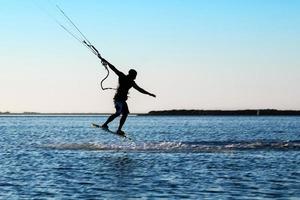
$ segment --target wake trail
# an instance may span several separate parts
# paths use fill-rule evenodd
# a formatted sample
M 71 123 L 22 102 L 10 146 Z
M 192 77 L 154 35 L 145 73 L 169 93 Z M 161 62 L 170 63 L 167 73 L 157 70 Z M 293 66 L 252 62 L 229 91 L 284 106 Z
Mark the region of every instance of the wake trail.
M 114 151 L 137 152 L 168 152 L 172 153 L 189 152 L 193 153 L 202 152 L 213 152 L 236 151 L 263 150 L 268 150 L 287 151 L 289 150 L 300 151 L 300 140 L 288 141 L 277 141 L 259 140 L 254 141 L 206 141 L 184 142 L 154 142 L 132 143 L 121 144 L 91 143 L 71 143 L 49 144 L 41 145 L 40 147 L 49 149 L 64 150 L 71 150 L 94 151 Z

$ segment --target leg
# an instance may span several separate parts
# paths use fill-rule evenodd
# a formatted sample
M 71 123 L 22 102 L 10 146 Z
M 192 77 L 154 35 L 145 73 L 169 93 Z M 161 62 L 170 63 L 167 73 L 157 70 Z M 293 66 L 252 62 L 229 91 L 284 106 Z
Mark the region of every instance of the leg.
M 118 131 L 121 131 L 124 124 L 127 118 L 128 114 L 126 113 L 127 114 L 122 114 L 122 116 L 120 120 L 120 125 L 119 123 Z
M 108 124 L 121 114 L 122 110 L 122 104 L 119 103 L 121 102 L 114 101 L 116 111 L 114 115 L 113 113 L 102 126 L 104 128 L 108 128 Z
M 129 113 L 129 111 L 128 106 L 126 102 L 124 102 L 123 105 L 122 113 L 122 117 L 121 117 L 118 129 L 118 131 L 122 131 L 122 128 L 126 120 Z
M 112 114 L 102 126 L 102 127 L 107 128 L 108 128 L 108 124 L 112 121 L 121 114 L 116 113 L 114 114 Z

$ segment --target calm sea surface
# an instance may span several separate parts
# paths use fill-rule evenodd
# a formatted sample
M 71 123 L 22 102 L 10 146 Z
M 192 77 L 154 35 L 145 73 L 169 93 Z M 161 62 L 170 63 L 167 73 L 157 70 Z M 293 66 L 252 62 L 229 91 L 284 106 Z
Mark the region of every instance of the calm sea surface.
M 90 126 L 92 122 L 100 123 L 105 120 L 106 116 L 0 116 L 0 199 L 141 199 L 291 199 L 300 199 L 300 117 L 159 117 L 133 116 L 129 117 L 124 129 L 134 142 L 129 141 Z M 118 120 L 111 125 L 111 130 L 116 130 Z

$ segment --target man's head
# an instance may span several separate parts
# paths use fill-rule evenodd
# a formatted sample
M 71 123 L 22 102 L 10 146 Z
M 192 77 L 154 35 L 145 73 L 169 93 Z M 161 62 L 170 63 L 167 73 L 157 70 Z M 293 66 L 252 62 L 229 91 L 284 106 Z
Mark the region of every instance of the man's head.
M 137 75 L 137 74 L 136 70 L 132 69 L 130 69 L 128 73 L 128 77 L 133 80 L 135 80 L 135 79 Z

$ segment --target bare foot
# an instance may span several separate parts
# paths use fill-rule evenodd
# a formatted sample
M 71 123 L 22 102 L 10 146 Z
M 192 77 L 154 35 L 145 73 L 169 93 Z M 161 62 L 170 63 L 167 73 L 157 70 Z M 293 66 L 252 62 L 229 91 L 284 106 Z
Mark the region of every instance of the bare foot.
M 101 128 L 106 129 L 110 128 L 108 126 L 108 125 L 103 124 L 101 127 Z
M 125 132 L 121 130 L 117 130 L 117 132 L 116 133 L 120 135 L 125 135 Z

